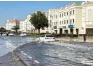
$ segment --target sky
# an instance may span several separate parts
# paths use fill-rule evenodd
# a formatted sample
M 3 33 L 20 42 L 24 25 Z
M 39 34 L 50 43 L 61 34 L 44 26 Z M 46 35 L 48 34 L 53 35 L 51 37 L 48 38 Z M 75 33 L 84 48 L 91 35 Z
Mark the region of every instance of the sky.
M 60 8 L 65 6 L 66 5 L 73 3 L 75 1 L 0 1 L 0 26 L 5 26 L 6 20 L 10 20 L 15 18 L 21 20 L 25 20 L 27 16 L 28 15 L 33 13 L 37 11 L 42 11 L 47 12 L 48 10 L 49 9 Z

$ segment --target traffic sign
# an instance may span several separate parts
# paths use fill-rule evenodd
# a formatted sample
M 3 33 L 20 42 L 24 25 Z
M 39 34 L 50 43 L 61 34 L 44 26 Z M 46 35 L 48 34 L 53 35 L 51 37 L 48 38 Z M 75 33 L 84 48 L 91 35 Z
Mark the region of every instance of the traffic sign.
M 68 28 L 74 28 L 74 26 L 72 25 L 68 25 Z

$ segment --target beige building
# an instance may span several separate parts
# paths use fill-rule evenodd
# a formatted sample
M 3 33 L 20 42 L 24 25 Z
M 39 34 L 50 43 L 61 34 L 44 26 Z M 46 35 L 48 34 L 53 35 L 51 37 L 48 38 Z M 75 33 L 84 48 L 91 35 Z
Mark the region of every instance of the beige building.
M 73 3 L 69 5 L 67 5 L 63 8 L 53 9 L 49 9 L 48 13 L 49 27 L 48 28 L 51 33 L 62 34 L 67 34 L 65 33 L 69 34 L 73 33 L 74 34 L 87 34 L 85 33 L 90 34 L 88 33 L 93 34 L 93 17 L 92 19 L 93 15 L 93 2 L 84 2 L 80 3 L 76 2 L 77 3 Z
M 13 28 L 13 27 L 20 24 L 18 23 L 21 22 L 17 19 L 13 19 L 11 20 L 7 20 L 6 23 L 6 30 L 8 30 L 15 31 L 11 29 Z
M 20 20 L 19 29 L 20 27 L 19 31 L 20 29 L 21 33 L 26 33 L 26 24 L 24 20 Z
M 30 33 L 35 31 L 35 28 L 34 27 L 29 20 L 30 20 L 31 16 L 32 15 L 28 15 L 26 19 L 24 20 L 20 20 L 16 19 L 8 20 L 6 22 L 6 30 L 15 31 L 11 29 L 13 28 L 13 27 L 17 25 L 19 25 L 19 31 L 22 33 Z
M 31 24 L 30 19 L 31 19 L 31 15 L 28 15 L 26 21 L 25 19 L 26 27 L 26 32 L 29 33 L 34 32 L 35 31 L 35 27 Z

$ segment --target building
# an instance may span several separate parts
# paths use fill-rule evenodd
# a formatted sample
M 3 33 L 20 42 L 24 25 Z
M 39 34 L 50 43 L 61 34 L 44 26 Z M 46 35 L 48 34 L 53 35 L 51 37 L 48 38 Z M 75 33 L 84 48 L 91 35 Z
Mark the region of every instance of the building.
M 63 8 L 53 9 L 49 9 L 48 12 L 48 22 L 49 20 L 48 24 L 49 22 L 49 27 L 48 27 L 50 32 L 52 33 L 61 34 L 72 34 L 70 33 L 77 34 L 93 34 L 93 17 L 92 19 L 93 15 L 93 2 L 85 2 L 79 3 L 81 2 L 75 2 L 77 3 L 73 3 L 69 5 L 67 5 Z
M 6 30 L 14 31 L 12 28 L 17 25 L 18 26 L 19 26 L 19 22 L 21 22 L 17 19 L 13 19 L 11 20 L 7 20 L 6 23 Z
M 16 19 L 8 20 L 6 22 L 6 30 L 15 31 L 11 29 L 13 28 L 13 27 L 17 25 L 19 26 L 19 31 L 22 33 L 26 32 L 24 33 L 30 33 L 35 31 L 35 29 L 33 25 L 32 25 L 30 21 L 31 15 L 28 15 L 26 19 L 24 20 L 20 20 Z
M 31 24 L 30 19 L 31 19 L 31 15 L 28 15 L 26 21 L 25 19 L 26 27 L 26 32 L 29 33 L 33 33 L 35 31 L 35 27 Z
M 24 20 L 20 20 L 19 28 L 21 28 L 18 30 L 22 32 L 20 33 L 26 33 L 26 22 Z

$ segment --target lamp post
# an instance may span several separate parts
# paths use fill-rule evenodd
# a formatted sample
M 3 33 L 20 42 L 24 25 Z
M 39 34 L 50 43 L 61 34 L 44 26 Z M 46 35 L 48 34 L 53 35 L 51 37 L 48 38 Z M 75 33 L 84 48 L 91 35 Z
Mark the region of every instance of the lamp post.
M 86 40 L 86 6 L 85 9 L 85 20 L 83 26 L 83 39 L 85 43 Z

